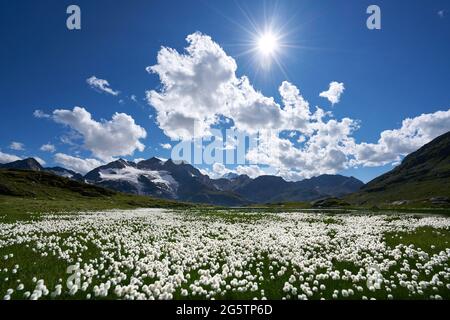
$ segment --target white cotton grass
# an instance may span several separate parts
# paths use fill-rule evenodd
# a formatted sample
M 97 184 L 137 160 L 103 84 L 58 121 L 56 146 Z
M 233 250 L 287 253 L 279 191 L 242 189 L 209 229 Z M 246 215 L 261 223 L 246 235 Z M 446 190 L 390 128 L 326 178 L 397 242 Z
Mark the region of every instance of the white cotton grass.
M 443 217 L 427 217 L 399 216 L 395 220 L 383 215 L 333 215 L 332 221 L 325 214 L 295 212 L 274 214 L 270 213 L 233 212 L 217 211 L 210 213 L 191 211 L 171 211 L 159 209 L 140 209 L 136 210 L 72 214 L 45 215 L 38 220 L 5 224 L 0 223 L 0 248 L 5 265 L 0 272 L 0 286 L 3 299 L 97 299 L 164 300 L 185 298 L 202 299 L 222 299 L 232 297 L 251 299 L 395 299 L 405 295 L 410 298 L 431 299 L 444 299 L 449 297 L 450 284 L 449 249 L 423 248 L 401 244 L 389 248 L 382 238 L 384 233 L 400 234 L 413 231 L 419 227 L 429 227 L 441 230 L 450 229 L 450 219 Z M 24 273 L 24 268 L 16 263 L 14 255 L 6 250 L 13 245 L 22 245 L 41 257 L 56 259 L 66 266 L 74 266 L 73 279 L 66 281 L 69 275 L 64 272 L 51 279 Z

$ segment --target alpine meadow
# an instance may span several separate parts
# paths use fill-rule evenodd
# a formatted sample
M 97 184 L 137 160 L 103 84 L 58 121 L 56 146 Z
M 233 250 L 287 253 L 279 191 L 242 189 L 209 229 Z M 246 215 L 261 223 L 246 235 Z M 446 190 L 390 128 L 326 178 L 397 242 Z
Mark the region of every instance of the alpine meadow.
M 450 3 L 444 0 L 394 1 L 269 0 L 211 1 L 178 0 L 156 1 L 137 0 L 105 2 L 101 0 L 47 1 L 1 1 L 0 108 L 0 300 L 17 311 L 25 300 L 46 300 L 47 308 L 69 301 L 73 313 L 86 311 L 71 305 L 79 300 L 91 307 L 103 302 L 91 300 L 146 300 L 146 312 L 162 311 L 164 316 L 209 318 L 220 315 L 273 317 L 284 312 L 342 308 L 360 315 L 353 306 L 383 310 L 384 305 L 356 300 L 395 300 L 388 305 L 401 302 L 402 311 L 429 310 L 450 301 L 450 41 Z M 115 305 L 98 305 L 106 312 L 116 313 Z M 121 311 L 141 305 L 122 302 Z M 417 300 L 433 300 L 433 308 Z

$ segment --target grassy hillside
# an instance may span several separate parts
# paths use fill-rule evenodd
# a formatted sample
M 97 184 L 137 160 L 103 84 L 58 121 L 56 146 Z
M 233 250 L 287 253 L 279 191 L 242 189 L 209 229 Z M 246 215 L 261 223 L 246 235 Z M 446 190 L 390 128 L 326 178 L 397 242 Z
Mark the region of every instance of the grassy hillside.
M 397 205 L 438 206 L 449 207 L 450 191 L 450 131 L 432 141 L 416 151 L 405 157 L 401 164 L 391 171 L 373 180 L 363 187 L 360 192 L 348 196 L 344 199 L 354 204 L 363 205 L 383 205 L 397 203 Z
M 36 213 L 54 211 L 70 211 L 91 210 L 112 209 L 116 208 L 121 209 L 126 209 L 142 207 L 159 207 L 168 208 L 187 207 L 192 205 L 179 202 L 153 198 L 146 196 L 140 196 L 125 194 L 75 181 L 45 172 L 29 171 L 22 170 L 0 169 L 0 216 L 7 216 L 10 218 L 18 218 L 31 212 Z

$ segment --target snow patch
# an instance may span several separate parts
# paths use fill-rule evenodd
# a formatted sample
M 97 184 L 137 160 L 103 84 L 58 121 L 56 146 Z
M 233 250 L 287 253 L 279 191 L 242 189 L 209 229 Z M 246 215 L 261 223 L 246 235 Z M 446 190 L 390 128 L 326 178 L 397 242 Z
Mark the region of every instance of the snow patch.
M 143 176 L 150 180 L 153 183 L 157 185 L 161 188 L 174 194 L 178 187 L 178 182 L 166 171 L 159 171 L 143 170 L 139 169 L 129 166 L 119 169 L 104 169 L 99 171 L 100 178 L 103 180 L 115 180 L 126 181 L 130 183 L 135 185 L 139 193 L 143 193 L 142 192 L 144 188 L 143 182 L 139 181 L 139 177 Z

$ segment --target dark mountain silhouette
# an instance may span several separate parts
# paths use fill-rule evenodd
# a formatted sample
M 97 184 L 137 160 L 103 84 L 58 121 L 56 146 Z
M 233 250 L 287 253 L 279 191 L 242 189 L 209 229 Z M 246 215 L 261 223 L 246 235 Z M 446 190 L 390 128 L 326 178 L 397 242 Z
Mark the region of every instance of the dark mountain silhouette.
M 11 169 L 27 170 L 38 171 L 43 171 L 44 169 L 40 164 L 40 163 L 33 158 L 26 158 L 26 159 L 14 161 L 9 163 L 4 164 L 0 164 L 0 168 Z

